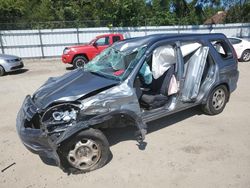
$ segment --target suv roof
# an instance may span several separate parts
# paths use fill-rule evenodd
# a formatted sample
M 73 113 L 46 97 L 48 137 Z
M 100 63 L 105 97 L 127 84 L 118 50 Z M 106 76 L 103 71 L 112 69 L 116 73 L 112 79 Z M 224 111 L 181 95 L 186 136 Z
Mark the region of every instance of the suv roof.
M 197 38 L 197 37 L 201 39 L 201 38 L 204 39 L 204 38 L 206 39 L 221 38 L 225 38 L 225 35 L 221 33 L 207 34 L 194 34 L 188 33 L 186 34 L 155 34 L 141 37 L 129 38 L 131 39 L 126 39 L 126 42 L 131 41 L 135 42 L 136 41 L 144 41 L 145 43 L 148 42 L 155 42 L 161 40 L 173 38 L 183 38 L 181 37 L 189 38 L 193 37 Z
M 151 45 L 159 41 L 170 39 L 179 39 L 192 40 L 196 39 L 200 40 L 209 39 L 218 39 L 222 38 L 224 39 L 226 38 L 224 34 L 219 33 L 211 34 L 179 34 L 173 33 L 175 34 L 156 34 L 140 37 L 131 38 L 120 41 L 115 45 L 117 49 L 121 49 L 124 44 L 129 44 L 127 49 L 131 48 L 130 47 L 134 48 L 139 47 L 146 45 Z

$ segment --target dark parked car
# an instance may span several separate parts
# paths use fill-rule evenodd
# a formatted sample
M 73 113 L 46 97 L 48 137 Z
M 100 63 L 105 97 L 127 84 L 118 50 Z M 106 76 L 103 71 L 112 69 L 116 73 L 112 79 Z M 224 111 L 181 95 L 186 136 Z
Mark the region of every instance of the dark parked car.
M 103 166 L 108 162 L 110 155 L 109 142 L 101 130 L 113 127 L 136 126 L 138 131 L 136 133 L 139 144 L 144 139 L 147 129 L 146 123 L 162 117 L 200 104 L 205 114 L 214 115 L 221 113 L 229 99 L 230 93 L 236 89 L 238 77 L 237 59 L 232 46 L 226 37 L 222 34 L 159 34 L 129 39 L 118 42 L 106 49 L 87 64 L 84 68 L 75 70 L 60 77 L 51 78 L 32 95 L 28 95 L 25 99 L 17 117 L 17 131 L 22 141 L 27 148 L 41 157 L 45 161 L 53 161 L 67 173 L 76 173 L 92 171 Z M 216 50 L 223 47 L 223 52 Z

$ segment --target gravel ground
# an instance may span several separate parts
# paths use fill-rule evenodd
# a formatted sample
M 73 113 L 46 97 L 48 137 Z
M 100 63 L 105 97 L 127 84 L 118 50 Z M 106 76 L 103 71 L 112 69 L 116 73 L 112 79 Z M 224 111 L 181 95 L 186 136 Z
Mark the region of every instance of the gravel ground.
M 47 60 L 39 61 L 27 60 L 23 71 L 10 74 L 0 78 L 0 117 L 1 121 L 0 128 L 0 170 L 15 162 L 15 164 L 0 174 L 0 188 L 18 187 L 22 188 L 43 187 L 108 187 L 112 188 L 123 187 L 138 187 L 149 188 L 156 187 L 217 188 L 245 188 L 250 187 L 250 96 L 249 79 L 250 63 L 239 63 L 240 77 L 237 90 L 232 95 L 223 113 L 216 116 L 207 116 L 201 113 L 198 108 L 193 108 L 153 122 L 149 124 L 149 133 L 146 137 L 147 147 L 143 150 L 138 149 L 137 143 L 134 139 L 134 131 L 128 128 L 111 130 L 107 133 L 111 146 L 113 158 L 105 167 L 90 173 L 78 175 L 68 175 L 64 173 L 57 167 L 45 165 L 38 156 L 31 153 L 23 146 L 16 132 L 15 125 L 16 116 L 22 102 L 27 94 L 31 94 L 50 77 L 57 76 L 69 71 L 59 60 Z

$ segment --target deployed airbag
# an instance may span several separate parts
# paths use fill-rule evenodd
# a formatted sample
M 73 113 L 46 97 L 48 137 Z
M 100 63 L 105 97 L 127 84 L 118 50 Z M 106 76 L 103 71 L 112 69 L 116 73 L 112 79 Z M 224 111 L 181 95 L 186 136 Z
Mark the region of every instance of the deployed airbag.
M 164 46 L 162 46 L 155 49 L 153 53 L 152 60 L 152 72 L 154 79 L 158 79 L 161 76 L 169 69 L 171 65 L 176 63 L 175 51 L 174 50 L 172 46 L 168 45 Z
M 154 79 L 158 79 L 161 76 L 169 69 L 171 65 L 176 63 L 176 60 L 175 51 L 173 47 L 169 45 L 164 45 L 166 46 L 161 46 L 155 49 L 153 53 L 152 62 L 152 72 Z M 190 54 L 202 46 L 201 45 L 200 43 L 187 43 L 189 44 L 185 44 L 180 47 L 182 52 L 183 57 L 184 57 Z
M 187 63 L 188 65 L 186 73 L 185 78 L 184 86 L 182 92 L 182 101 L 186 102 L 193 101 L 198 96 L 201 80 L 206 62 L 207 57 L 209 49 L 209 47 L 200 47 L 195 53 L 189 60 Z

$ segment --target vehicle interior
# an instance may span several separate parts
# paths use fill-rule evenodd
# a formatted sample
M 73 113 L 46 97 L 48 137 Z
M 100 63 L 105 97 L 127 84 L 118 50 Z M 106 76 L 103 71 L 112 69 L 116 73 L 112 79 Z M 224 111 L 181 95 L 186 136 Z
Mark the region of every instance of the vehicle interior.
M 183 75 L 180 81 L 177 80 L 177 64 L 176 66 L 177 59 L 176 50 L 173 46 L 167 45 L 156 48 L 148 57 L 145 62 L 149 68 L 152 76 L 152 80 L 150 84 L 145 84 L 143 76 L 139 72 L 136 78 L 134 84 L 140 106 L 143 111 L 148 111 L 159 108 L 164 107 L 166 109 L 171 105 L 172 99 L 178 95 L 181 95 L 180 99 L 181 99 L 183 103 L 190 103 L 195 102 L 199 94 L 200 90 L 209 84 L 211 84 L 211 79 L 214 75 L 214 68 L 215 68 L 213 60 L 209 52 L 209 47 L 204 46 L 197 42 L 183 42 L 181 45 L 182 58 L 184 65 Z

